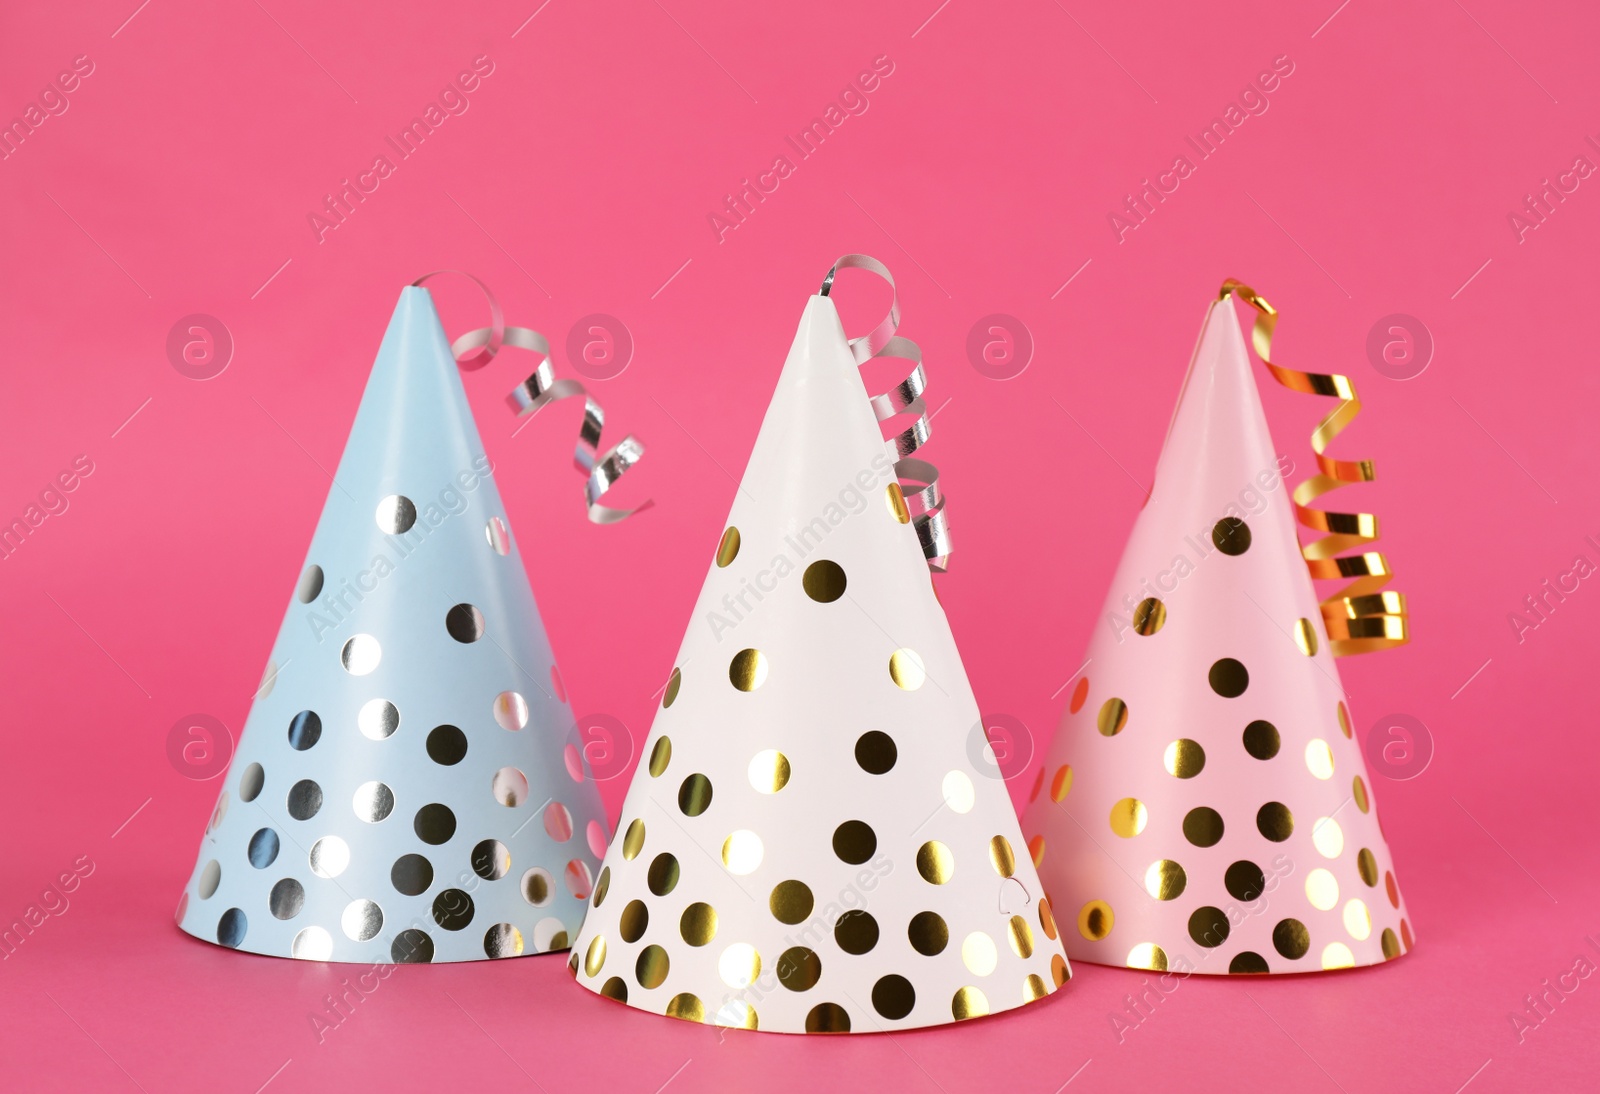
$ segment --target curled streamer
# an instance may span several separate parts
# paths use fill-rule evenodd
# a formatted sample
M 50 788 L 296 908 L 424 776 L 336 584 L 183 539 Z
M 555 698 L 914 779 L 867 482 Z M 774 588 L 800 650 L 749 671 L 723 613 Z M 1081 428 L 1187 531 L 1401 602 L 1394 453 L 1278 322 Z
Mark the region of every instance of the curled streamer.
M 1219 300 L 1233 293 L 1258 311 L 1251 333 L 1254 348 L 1275 379 L 1290 390 L 1338 398 L 1341 403 L 1316 426 L 1310 438 L 1319 471 L 1296 486 L 1292 495 L 1298 523 L 1325 535 L 1301 547 L 1313 579 L 1351 579 L 1349 584 L 1322 600 L 1320 607 L 1335 657 L 1402 646 L 1409 641 L 1408 616 L 1404 594 L 1383 589 L 1393 575 L 1382 552 L 1358 550 L 1380 538 L 1378 518 L 1374 514 L 1316 509 L 1309 506 L 1318 498 L 1348 484 L 1375 481 L 1376 474 L 1372 460 L 1338 460 L 1325 454 L 1329 445 L 1358 415 L 1362 406 L 1349 376 L 1311 373 L 1286 368 L 1271 361 L 1271 342 L 1279 313 L 1249 286 L 1230 278 L 1220 287 Z
M 894 468 L 906 506 L 931 570 L 944 573 L 952 549 L 944 510 L 945 500 L 938 486 L 938 470 L 932 463 L 911 457 L 931 436 L 931 425 L 923 395 L 926 385 L 921 351 L 915 342 L 897 335 L 900 319 L 897 290 L 892 274 L 884 264 L 868 255 L 848 254 L 839 258 L 829 270 L 818 293 L 828 297 L 839 269 L 856 268 L 876 274 L 888 283 L 893 293 L 888 314 L 869 333 L 848 341 L 858 367 L 879 358 L 892 358 L 911 363 L 910 373 L 890 390 L 870 397 L 870 403 L 879 422 L 904 414 L 915 415 L 913 422 L 885 443 L 892 446 L 897 459 Z
M 466 332 L 451 343 L 451 351 L 463 371 L 474 371 L 490 363 L 501 349 L 508 346 L 529 351 L 541 359 L 533 372 L 509 393 L 506 400 L 518 418 L 534 414 L 547 405 L 569 398 L 584 397 L 585 409 L 574 454 L 574 465 L 585 478 L 585 494 L 589 519 L 598 524 L 613 524 L 652 506 L 650 499 L 627 511 L 602 505 L 602 498 L 644 454 L 644 446 L 631 433 L 608 450 L 600 452 L 605 415 L 602 407 L 579 381 L 555 378 L 549 342 L 542 334 L 525 327 L 507 326 L 498 300 L 480 279 L 463 271 L 443 270 L 426 274 L 412 283 L 415 287 L 449 272 L 471 279 L 485 295 L 490 306 L 491 326 Z

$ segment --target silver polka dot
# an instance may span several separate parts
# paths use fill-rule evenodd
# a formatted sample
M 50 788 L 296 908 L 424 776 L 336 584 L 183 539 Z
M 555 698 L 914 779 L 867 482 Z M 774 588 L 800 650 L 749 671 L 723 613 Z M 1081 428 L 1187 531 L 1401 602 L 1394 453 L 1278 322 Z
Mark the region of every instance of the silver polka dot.
M 355 814 L 360 819 L 369 823 L 378 823 L 387 818 L 393 810 L 394 804 L 393 793 L 387 785 L 378 781 L 370 781 L 361 785 L 354 794 L 352 803 Z
M 528 797 L 529 785 L 525 774 L 515 767 L 504 767 L 495 772 L 492 781 L 492 790 L 495 800 L 501 804 L 510 807 L 515 807 Z
M 500 841 L 493 839 L 487 839 L 480 842 L 474 847 L 471 857 L 473 870 L 480 877 L 486 880 L 499 880 L 509 873 L 511 866 L 511 858 L 508 848 Z
M 359 899 L 348 903 L 341 916 L 341 925 L 345 935 L 355 941 L 366 941 L 376 936 L 382 928 L 384 918 L 382 910 L 377 903 L 366 899 Z
M 554 882 L 551 874 L 543 868 L 535 867 L 525 872 L 521 880 L 520 888 L 524 899 L 529 904 L 540 907 L 548 905 L 551 901 L 554 894 Z
M 313 780 L 306 779 L 298 782 L 291 788 L 287 797 L 287 808 L 292 818 L 299 820 L 308 820 L 315 816 L 322 806 L 323 796 L 320 786 Z
M 269 898 L 269 905 L 272 915 L 279 920 L 289 920 L 298 915 L 302 909 L 305 899 L 305 893 L 301 883 L 292 878 L 285 878 L 276 883 L 272 889 Z
M 446 614 L 446 625 L 448 633 L 457 641 L 465 644 L 475 642 L 483 636 L 485 628 L 484 617 L 477 607 L 471 604 L 461 603 L 453 606 Z
M 491 958 L 505 958 L 518 956 L 522 954 L 524 947 L 523 937 L 518 929 L 509 923 L 499 923 L 490 927 L 484 937 L 484 952 Z
M 276 683 L 279 671 L 279 667 L 275 660 L 269 660 L 256 694 L 258 699 L 265 699 L 270 695 Z
M 312 847 L 308 856 L 310 867 L 315 874 L 324 878 L 334 878 L 343 873 L 350 863 L 350 853 L 348 845 L 342 838 L 335 836 L 327 836 L 317 841 Z
M 311 603 L 319 596 L 324 584 L 324 574 L 322 568 L 315 564 L 309 564 L 303 573 L 296 590 L 296 596 L 301 603 Z
M 215 892 L 220 882 L 221 873 L 220 864 L 215 860 L 209 860 L 202 870 L 197 888 L 201 900 L 209 899 Z
M 510 545 L 509 532 L 507 526 L 501 518 L 497 516 L 489 519 L 485 529 L 487 541 L 493 550 L 498 554 L 504 556 L 509 553 Z
M 260 763 L 251 763 L 245 770 L 241 777 L 239 784 L 239 794 L 240 800 L 247 803 L 252 801 L 260 794 L 264 781 L 264 771 Z
M 294 958 L 305 960 L 325 961 L 331 959 L 333 948 L 333 941 L 327 930 L 319 926 L 311 926 L 298 931 L 291 944 L 291 953 Z
M 514 731 L 523 729 L 527 725 L 529 713 L 526 701 L 520 693 L 513 691 L 504 691 L 497 696 L 493 705 L 494 718 L 502 728 Z
M 381 659 L 381 647 L 377 639 L 368 634 L 357 634 L 348 640 L 344 645 L 341 652 L 341 662 L 344 668 L 353 675 L 360 676 L 366 675 L 375 670 Z
M 382 740 L 392 735 L 399 726 L 400 716 L 396 706 L 383 698 L 371 699 L 363 705 L 358 714 L 358 726 L 363 735 L 373 740 Z
M 410 530 L 416 521 L 416 509 L 410 499 L 402 495 L 395 494 L 384 497 L 378 505 L 375 514 L 378 527 L 383 531 L 390 534 L 401 534 Z

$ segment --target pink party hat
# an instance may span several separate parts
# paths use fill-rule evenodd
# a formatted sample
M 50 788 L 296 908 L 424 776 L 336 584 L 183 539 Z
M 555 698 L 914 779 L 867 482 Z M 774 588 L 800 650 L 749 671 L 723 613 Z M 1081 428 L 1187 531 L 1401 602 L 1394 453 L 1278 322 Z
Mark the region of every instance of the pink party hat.
M 938 509 L 928 465 L 893 457 L 916 446 L 905 433 L 887 450 L 877 421 L 897 409 L 921 415 L 921 368 L 888 401 L 870 401 L 859 370 L 864 342 L 849 343 L 826 285 L 806 308 L 662 699 L 571 958 L 579 985 L 647 1012 L 720 1025 L 780 1032 L 873 1032 L 947 1023 L 1021 1006 L 1055 991 L 1071 975 L 1003 782 L 981 765 L 981 718 L 948 622 L 930 584 L 927 561 L 945 554 L 940 524 L 912 514 Z M 871 347 L 914 362 L 915 346 L 892 336 L 895 312 Z M 909 506 L 896 478 L 914 470 L 929 476 L 919 504 Z M 888 275 L 877 263 L 855 257 L 853 264 Z
M 1335 623 L 1335 643 L 1329 635 L 1304 555 L 1285 483 L 1295 463 L 1274 449 L 1232 300 L 1225 296 L 1210 307 L 1158 464 L 1152 492 L 1135 523 L 1091 640 L 1086 661 L 1022 822 L 1041 877 L 1060 914 L 1068 952 L 1075 960 L 1186 973 L 1294 973 L 1381 963 L 1411 949 L 1412 935 L 1334 658 L 1335 652 L 1358 652 L 1383 639 L 1350 640 L 1368 624 Z M 1322 385 L 1268 363 L 1282 383 L 1327 394 Z M 1403 618 L 1372 623 L 1403 638 Z M 1316 454 L 1324 470 L 1335 464 L 1321 454 L 1329 436 L 1319 431 Z M 1301 509 L 1306 524 L 1322 514 Z

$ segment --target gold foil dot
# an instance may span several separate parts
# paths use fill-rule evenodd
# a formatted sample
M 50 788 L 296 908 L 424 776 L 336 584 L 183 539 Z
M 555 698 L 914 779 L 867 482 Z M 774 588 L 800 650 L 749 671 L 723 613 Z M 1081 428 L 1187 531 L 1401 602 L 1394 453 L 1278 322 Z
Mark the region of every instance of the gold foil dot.
M 376 638 L 366 634 L 357 634 L 349 639 L 341 649 L 341 665 L 352 675 L 361 676 L 369 674 L 376 669 L 381 660 L 381 647 Z
M 850 1033 L 851 1025 L 848 1014 L 843 1007 L 834 1003 L 822 1003 L 811 1008 L 806 1017 L 805 1028 L 807 1033 Z
M 1248 526 L 1242 519 L 1234 517 L 1224 517 L 1215 524 L 1212 531 L 1212 539 L 1214 546 L 1225 554 L 1231 556 L 1243 555 L 1249 548 L 1252 541 L 1252 535 Z
M 1270 760 L 1278 753 L 1280 746 L 1280 734 L 1272 723 L 1262 720 L 1256 720 L 1248 724 L 1243 733 L 1243 744 L 1249 755 L 1258 760 Z
M 834 924 L 834 940 L 841 950 L 852 955 L 860 955 L 870 952 L 876 945 L 880 936 L 880 930 L 875 918 L 864 910 L 857 909 L 844 911 Z
M 1047 897 L 1041 897 L 1038 912 L 1041 928 L 1049 939 L 1054 940 L 1058 937 L 1058 930 L 1053 913 L 1053 908 Z
M 802 576 L 802 586 L 808 597 L 814 601 L 821 603 L 830 603 L 839 599 L 846 592 L 847 578 L 844 569 L 835 562 L 828 560 L 819 560 L 807 566 Z
M 1062 987 L 1071 976 L 1070 969 L 1064 957 L 1060 954 L 1054 954 L 1051 958 L 1051 970 L 1054 983 L 1057 988 Z
M 1136 798 L 1128 797 L 1118 801 L 1112 806 L 1109 816 L 1111 830 L 1117 835 L 1124 838 L 1131 838 L 1140 834 L 1147 824 L 1148 814 L 1145 805 Z
M 1128 720 L 1128 707 L 1122 699 L 1113 697 L 1108 699 L 1102 704 L 1097 717 L 1097 728 L 1102 735 L 1109 737 L 1117 735 L 1125 728 Z
M 918 872 L 924 880 L 934 884 L 943 884 L 949 881 L 954 872 L 954 858 L 948 847 L 940 841 L 927 841 L 919 848 L 916 858 Z
M 1361 848 L 1357 857 L 1358 870 L 1362 881 L 1369 887 L 1375 887 L 1378 881 L 1378 869 L 1375 857 L 1369 848 Z
M 1113 909 L 1108 903 L 1102 900 L 1091 900 L 1083 905 L 1078 916 L 1078 929 L 1083 938 L 1090 941 L 1098 941 L 1107 937 L 1113 928 L 1115 920 Z
M 1209 684 L 1215 693 L 1226 698 L 1234 698 L 1244 693 L 1248 686 L 1249 680 L 1248 672 L 1242 663 L 1232 658 L 1222 658 L 1213 663 L 1208 673 Z
M 1007 939 L 1012 950 L 1018 957 L 1026 959 L 1032 955 L 1034 948 L 1034 942 L 1032 930 L 1027 921 L 1020 916 L 1012 916 L 1008 924 Z
M 723 863 L 730 873 L 737 875 L 746 875 L 752 873 L 759 867 L 764 855 L 764 847 L 760 838 L 755 832 L 742 828 L 731 833 L 723 842 L 721 855 Z
M 646 827 L 642 819 L 635 818 L 629 825 L 625 833 L 622 850 L 624 860 L 630 861 L 636 858 L 644 846 L 646 835 Z
M 736 653 L 730 662 L 729 677 L 734 687 L 743 692 L 750 692 L 762 686 L 768 676 L 768 666 L 766 658 L 759 650 L 748 648 Z
M 1354 956 L 1349 947 L 1340 942 L 1334 942 L 1327 945 L 1322 952 L 1321 961 L 1323 969 L 1328 970 L 1353 967 L 1354 963 Z
M 1186 874 L 1181 865 L 1172 860 L 1162 859 L 1151 864 L 1145 875 L 1145 888 L 1152 897 L 1161 900 L 1171 900 L 1177 898 L 1183 892 L 1187 882 Z
M 1295 641 L 1301 652 L 1308 656 L 1313 656 L 1317 653 L 1319 646 L 1317 635 L 1313 625 L 1310 620 L 1303 617 L 1297 620 L 1294 631 Z
M 1210 847 L 1219 842 L 1225 832 L 1223 820 L 1219 812 L 1211 807 L 1201 806 L 1190 810 L 1185 816 L 1181 828 L 1188 842 L 1198 847 Z
M 926 679 L 926 670 L 920 657 L 915 651 L 908 648 L 900 648 L 892 654 L 889 663 L 889 673 L 894 683 L 904 690 L 912 691 L 920 688 Z
M 1015 855 L 1009 842 L 1004 835 L 995 835 L 990 842 L 990 857 L 991 863 L 999 876 L 1003 878 L 1012 877 L 1015 871 Z
M 669 737 L 663 736 L 657 739 L 652 749 L 649 762 L 649 772 L 652 777 L 658 777 L 667 769 L 671 755 L 671 743 Z
M 1024 1004 L 1034 1001 L 1044 996 L 1048 990 L 1043 979 L 1036 974 L 1028 974 L 1023 983 L 1022 1000 Z
M 1381 941 L 1382 951 L 1386 960 L 1391 960 L 1399 956 L 1401 952 L 1399 940 L 1392 929 L 1386 927 L 1381 934 Z
M 1082 677 L 1078 682 L 1069 701 L 1069 712 L 1075 714 L 1082 708 L 1087 698 L 1089 689 L 1089 682 L 1087 677 Z
M 1331 749 L 1325 740 L 1317 738 L 1308 743 L 1305 750 L 1305 763 L 1312 775 L 1321 780 L 1330 779 L 1334 773 L 1334 761 Z
M 1345 903 L 1342 915 L 1343 923 L 1347 932 L 1356 940 L 1363 941 L 1370 936 L 1372 928 L 1372 918 L 1365 902 L 1359 899 L 1351 899 Z
M 963 942 L 961 951 L 963 963 L 970 972 L 977 976 L 988 976 L 995 970 L 998 959 L 997 949 L 993 940 L 985 932 L 973 932 L 967 936 Z
M 603 903 L 608 892 L 611 874 L 609 865 L 603 867 L 595 888 L 592 901 L 592 905 L 597 908 Z M 509 865 L 509 855 L 506 863 Z
M 679 993 L 670 1000 L 664 1012 L 666 1016 L 693 1022 L 704 1022 L 704 1007 L 702 1001 L 695 995 L 691 993 Z
M 670 707 L 678 696 L 681 685 L 681 670 L 675 667 L 672 671 L 664 693 L 662 705 L 664 709 Z
M 1396 879 L 1391 871 L 1385 871 L 1385 883 L 1387 895 L 1392 907 L 1399 909 L 1399 897 Z
M 1312 869 L 1307 876 L 1305 887 L 1307 899 L 1315 909 L 1325 911 L 1330 910 L 1338 903 L 1338 884 L 1333 874 L 1325 868 Z
M 678 882 L 680 874 L 679 862 L 672 854 L 663 852 L 652 860 L 647 875 L 647 883 L 651 892 L 658 896 L 665 896 L 673 890 Z
M 805 991 L 815 986 L 820 978 L 822 968 L 820 959 L 816 953 L 807 947 L 795 946 L 785 950 L 779 957 L 776 967 L 776 975 L 783 986 L 792 991 Z
M 856 742 L 854 753 L 856 761 L 863 770 L 871 774 L 878 775 L 885 774 L 893 768 L 897 760 L 898 750 L 891 736 L 881 731 L 873 730 L 861 735 Z
M 1163 754 L 1163 763 L 1168 773 L 1178 778 L 1187 779 L 1199 774 L 1205 764 L 1205 754 L 1203 748 L 1196 741 L 1184 738 L 1169 743 Z
M 908 937 L 912 946 L 919 953 L 925 956 L 936 956 L 946 948 L 949 938 L 948 927 L 942 917 L 931 911 L 924 911 L 913 916 L 908 926 Z
M 989 1005 L 986 997 L 982 991 L 972 986 L 964 986 L 955 993 L 952 1002 L 952 1014 L 957 1021 L 985 1016 L 989 1014 Z
M 1368 813 L 1370 809 L 1370 802 L 1365 784 L 1361 776 L 1357 775 L 1353 778 L 1352 789 L 1352 795 L 1359 810 L 1364 814 Z
M 691 946 L 700 947 L 708 944 L 715 937 L 718 927 L 718 914 L 710 904 L 700 902 L 689 904 L 680 917 L 679 932 L 684 941 Z
M 724 532 L 720 540 L 715 557 L 716 565 L 720 568 L 725 568 L 737 557 L 741 544 L 741 537 L 738 528 L 730 525 Z
M 1142 636 L 1152 636 L 1162 629 L 1167 617 L 1167 609 L 1160 599 L 1151 597 L 1140 601 L 1133 612 L 1132 623 L 1135 633 Z
M 791 766 L 786 756 L 780 751 L 769 749 L 757 753 L 751 760 L 747 768 L 747 776 L 753 788 L 762 794 L 775 794 L 786 786 L 791 774 Z
M 769 899 L 769 908 L 775 918 L 785 924 L 796 925 L 810 917 L 814 906 L 814 899 L 810 888 L 803 882 L 790 879 L 781 882 L 772 889 Z
M 877 845 L 877 838 L 872 828 L 864 822 L 857 820 L 851 820 L 843 823 L 836 828 L 832 838 L 832 848 L 837 857 L 847 863 L 857 865 L 867 862 L 875 853 Z
M 955 813 L 966 814 L 974 807 L 976 798 L 975 789 L 971 780 L 966 774 L 958 770 L 951 770 L 942 779 L 941 791 L 946 805 Z
M 1205 948 L 1214 948 L 1223 944 L 1230 935 L 1230 924 L 1226 913 L 1214 906 L 1203 906 L 1193 911 L 1188 920 L 1187 927 L 1190 938 L 1198 945 Z
M 375 511 L 375 520 L 380 530 L 388 534 L 403 534 L 412 528 L 416 519 L 416 509 L 410 499 L 402 495 L 392 494 L 382 498 Z
M 666 978 L 671 964 L 666 952 L 661 946 L 652 944 L 640 952 L 635 965 L 636 980 L 643 988 L 650 989 L 658 987 Z
M 592 977 L 597 975 L 603 967 L 606 957 L 607 949 L 604 936 L 597 934 L 591 941 L 587 949 L 584 964 L 585 972 Z
M 1165 972 L 1168 968 L 1167 955 L 1161 946 L 1146 941 L 1135 946 L 1130 950 L 1125 963 L 1128 967 L 1153 971 Z
M 1258 811 L 1256 820 L 1258 829 L 1264 837 L 1274 842 L 1282 842 L 1288 839 L 1293 831 L 1293 820 L 1292 813 L 1286 805 L 1275 801 L 1264 804 Z
M 1270 971 L 1266 961 L 1258 954 L 1252 951 L 1240 951 L 1230 962 L 1228 970 L 1229 974 L 1265 974 Z
M 1348 738 L 1353 738 L 1353 733 L 1349 717 L 1348 711 L 1344 702 L 1340 701 L 1337 705 L 1337 715 L 1339 724 L 1342 732 Z
M 903 492 L 898 482 L 890 482 L 886 489 L 886 503 L 891 514 L 898 523 L 904 524 L 909 523 L 911 518 L 904 497 Z
M 1402 943 L 1406 952 L 1410 950 L 1414 944 L 1414 942 L 1408 922 L 1402 918 L 1400 931 Z
M 1028 844 L 1031 858 L 1036 868 L 1042 865 L 1046 850 L 1046 843 L 1043 834 L 1038 834 L 1029 839 Z
M 898 1020 L 907 1016 L 915 1006 L 915 991 L 909 980 L 897 974 L 889 974 L 877 980 L 873 987 L 871 995 L 874 1009 L 883 1017 L 892 1020 Z
M 1332 817 L 1321 817 L 1313 825 L 1312 838 L 1314 847 L 1323 857 L 1331 859 L 1339 857 L 1344 847 L 1344 839 L 1341 827 Z
M 1063 764 L 1056 772 L 1051 781 L 1050 791 L 1052 800 L 1059 803 L 1070 793 L 1073 780 L 1073 770 L 1070 764 Z
M 718 972 L 725 985 L 740 991 L 755 982 L 760 975 L 761 961 L 759 954 L 754 947 L 747 943 L 733 943 L 724 949 L 718 960 Z
M 624 908 L 619 920 L 618 931 L 623 940 L 630 943 L 638 941 L 644 934 L 649 922 L 649 914 L 646 905 L 640 900 L 635 899 L 629 902 Z
M 1224 876 L 1225 886 L 1230 894 L 1242 902 L 1253 902 L 1263 894 L 1265 883 L 1264 873 L 1257 864 L 1246 860 L 1240 860 L 1231 864 L 1227 869 Z
M 519 731 L 527 725 L 529 717 L 529 710 L 525 699 L 520 693 L 513 691 L 503 691 L 496 696 L 492 707 L 495 720 L 503 729 L 510 731 Z
M 1273 938 L 1275 947 L 1281 955 L 1292 960 L 1297 960 L 1308 951 L 1310 944 L 1309 932 L 1303 923 L 1291 918 L 1280 921 L 1274 929 Z
M 712 802 L 713 790 L 710 780 L 702 773 L 693 773 L 685 778 L 680 786 L 678 797 L 679 808 L 687 816 L 693 817 L 703 814 Z

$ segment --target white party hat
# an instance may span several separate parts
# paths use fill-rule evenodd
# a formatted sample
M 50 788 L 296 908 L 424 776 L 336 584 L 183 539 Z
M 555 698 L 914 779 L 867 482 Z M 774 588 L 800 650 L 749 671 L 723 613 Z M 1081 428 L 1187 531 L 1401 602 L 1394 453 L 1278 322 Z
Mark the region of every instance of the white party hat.
M 176 915 L 182 929 L 207 941 L 262 954 L 338 961 L 463 961 L 563 949 L 578 927 L 607 838 L 605 814 L 581 748 L 549 642 L 454 360 L 428 290 L 413 286 L 403 290 L 373 368 L 304 566 Z M 501 329 L 497 308 L 492 350 L 532 332 Z
M 898 409 L 922 414 L 920 365 L 896 396 L 870 400 L 832 299 L 819 294 L 809 300 L 673 669 L 571 959 L 580 985 L 643 1010 L 689 1020 L 778 1032 L 868 1032 L 939 1024 L 1014 1008 L 1051 993 L 1070 976 L 1053 918 L 1027 855 L 1005 784 L 984 761 L 981 717 L 923 555 L 941 558 L 946 549 L 931 468 L 890 455 L 876 421 Z M 920 494 L 928 510 L 915 522 L 896 477 L 910 462 L 929 484 Z M 871 347 L 915 361 L 915 346 L 893 335 L 894 311 Z M 888 272 L 856 257 L 840 263 Z

